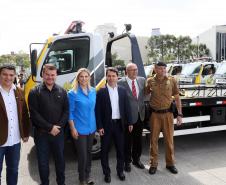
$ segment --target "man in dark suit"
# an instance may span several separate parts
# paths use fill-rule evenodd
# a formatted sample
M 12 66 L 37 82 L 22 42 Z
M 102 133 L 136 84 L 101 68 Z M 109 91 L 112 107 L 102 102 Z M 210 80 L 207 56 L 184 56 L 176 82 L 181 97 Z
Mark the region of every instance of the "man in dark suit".
M 97 92 L 96 107 L 96 119 L 97 127 L 101 136 L 101 163 L 104 175 L 105 175 L 105 182 L 110 183 L 111 179 L 110 173 L 111 173 L 109 166 L 108 155 L 112 139 L 115 144 L 117 155 L 117 164 L 116 168 L 118 177 L 121 181 L 125 180 L 125 176 L 123 172 L 124 160 L 124 131 L 125 127 L 129 126 L 129 131 L 132 131 L 133 127 L 131 124 L 131 114 L 127 95 L 126 90 L 122 87 L 117 86 L 118 78 L 118 73 L 117 69 L 111 67 L 107 69 L 106 74 L 107 83 L 106 87 L 101 89 Z
M 138 77 L 138 70 L 137 65 L 133 63 L 129 63 L 126 67 L 126 70 L 127 76 L 122 78 L 118 83 L 119 86 L 123 86 L 126 89 L 131 109 L 132 115 L 132 122 L 136 124 L 133 125 L 133 131 L 130 133 L 128 129 L 126 127 L 125 132 L 125 168 L 124 166 L 125 171 L 130 172 L 131 170 L 131 164 L 130 166 L 131 160 L 135 166 L 141 169 L 144 169 L 144 165 L 141 163 L 140 158 L 142 151 L 142 139 L 143 123 L 145 115 L 144 94 L 145 82 L 145 78 L 141 77 Z
M 25 100 L 23 90 L 16 87 L 13 83 L 16 76 L 16 71 L 14 66 L 10 65 L 4 65 L 0 67 L 0 185 L 1 183 L 1 173 L 3 164 L 3 160 L 5 157 L 6 165 L 6 181 L 8 185 L 16 185 L 18 178 L 18 168 L 20 157 L 20 150 L 21 146 L 20 141 L 27 142 L 28 140 L 30 123 L 29 118 L 28 111 Z

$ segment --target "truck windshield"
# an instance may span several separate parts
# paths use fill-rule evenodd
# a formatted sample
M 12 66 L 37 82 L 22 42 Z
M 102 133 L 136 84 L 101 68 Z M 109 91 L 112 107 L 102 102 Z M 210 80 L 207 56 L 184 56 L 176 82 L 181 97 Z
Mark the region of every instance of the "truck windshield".
M 177 75 L 181 74 L 182 68 L 184 66 L 180 65 L 177 65 L 173 66 L 173 68 L 171 74 L 171 75 L 175 76 L 173 75 Z
M 46 58 L 45 63 L 50 63 L 54 64 L 57 68 L 58 72 L 58 75 L 75 72 L 76 71 L 80 68 L 82 67 L 86 68 L 88 66 L 89 60 L 89 54 L 90 42 L 88 37 L 84 37 L 80 38 L 70 38 L 58 40 L 53 43 L 50 47 L 51 47 L 49 52 Z
M 199 72 L 201 68 L 201 64 L 199 63 L 187 63 L 189 64 L 185 64 L 181 72 L 182 75 L 187 75 L 185 76 L 193 75 L 197 75 Z
M 226 61 L 225 63 L 221 63 L 219 67 L 217 69 L 215 74 L 219 75 L 223 75 L 226 76 Z

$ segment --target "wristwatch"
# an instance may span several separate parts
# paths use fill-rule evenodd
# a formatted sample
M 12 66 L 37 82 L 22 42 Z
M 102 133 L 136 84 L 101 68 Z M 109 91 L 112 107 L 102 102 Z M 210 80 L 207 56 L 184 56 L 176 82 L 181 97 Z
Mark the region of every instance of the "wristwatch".
M 178 113 L 177 117 L 178 116 L 183 117 L 183 114 L 182 113 Z

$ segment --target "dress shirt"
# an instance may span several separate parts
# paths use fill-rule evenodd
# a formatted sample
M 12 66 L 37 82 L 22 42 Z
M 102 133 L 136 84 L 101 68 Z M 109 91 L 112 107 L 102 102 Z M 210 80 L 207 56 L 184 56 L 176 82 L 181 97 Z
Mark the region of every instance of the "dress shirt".
M 134 81 L 135 86 L 136 90 L 137 98 L 139 97 L 139 87 L 136 79 L 134 79 Z M 127 82 L 131 90 L 132 93 L 132 82 L 133 80 L 129 79 L 131 78 L 126 77 Z
M 118 88 L 117 86 L 113 88 L 111 87 L 107 84 L 107 86 L 110 98 L 112 111 L 112 119 L 119 119 L 122 117 L 120 116 L 119 103 Z
M 96 122 L 95 113 L 96 95 L 96 91 L 94 88 L 90 88 L 87 95 L 83 92 L 80 86 L 79 86 L 77 90 L 78 91 L 72 90 L 70 90 L 68 94 L 70 108 L 69 109 L 69 120 L 73 120 L 74 121 L 74 125 L 79 134 L 84 135 L 88 135 L 94 133 L 96 130 Z
M 8 146 L 12 146 L 19 143 L 21 138 L 20 135 L 19 126 L 18 113 L 16 99 L 14 91 L 17 88 L 13 84 L 9 92 L 5 91 L 0 84 L 0 90 L 5 106 L 7 114 L 8 122 L 8 137 L 6 143 L 0 147 Z

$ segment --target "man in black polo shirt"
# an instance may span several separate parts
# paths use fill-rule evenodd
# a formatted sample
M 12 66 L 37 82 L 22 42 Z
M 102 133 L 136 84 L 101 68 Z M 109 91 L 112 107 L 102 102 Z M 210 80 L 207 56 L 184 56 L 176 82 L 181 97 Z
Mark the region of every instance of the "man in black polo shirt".
M 58 185 L 65 185 L 65 175 L 64 146 L 64 127 L 68 120 L 69 110 L 67 95 L 66 91 L 55 83 L 57 75 L 57 70 L 55 66 L 51 64 L 46 64 L 43 68 L 43 82 L 30 91 L 28 99 L 31 119 L 34 127 L 34 139 L 36 147 L 38 163 L 39 173 L 42 185 L 49 185 L 49 152 L 52 152 L 55 161 L 56 175 L 56 180 Z

